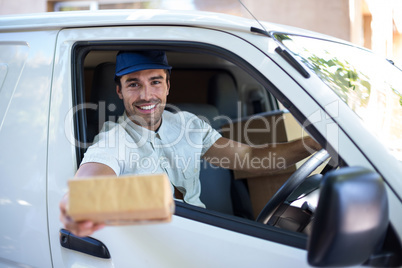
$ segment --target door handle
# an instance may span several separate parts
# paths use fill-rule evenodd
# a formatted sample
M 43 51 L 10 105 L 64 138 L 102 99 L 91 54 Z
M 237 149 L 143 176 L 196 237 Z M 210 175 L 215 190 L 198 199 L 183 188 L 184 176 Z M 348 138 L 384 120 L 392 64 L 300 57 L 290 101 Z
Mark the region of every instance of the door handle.
M 61 246 L 68 249 L 73 250 L 93 256 L 106 259 L 110 259 L 111 257 L 109 251 L 105 245 L 100 241 L 91 237 L 82 237 L 76 236 L 70 232 L 64 229 L 61 229 L 59 234 L 60 242 Z

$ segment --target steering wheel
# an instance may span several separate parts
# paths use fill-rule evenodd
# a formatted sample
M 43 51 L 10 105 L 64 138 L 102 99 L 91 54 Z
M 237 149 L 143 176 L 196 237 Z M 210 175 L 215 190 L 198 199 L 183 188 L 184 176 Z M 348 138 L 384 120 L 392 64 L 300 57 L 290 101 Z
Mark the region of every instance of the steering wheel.
M 256 221 L 266 224 L 270 224 L 269 221 L 274 214 L 278 209 L 286 200 L 287 198 L 313 171 L 330 157 L 328 153 L 325 149 L 321 149 L 307 160 L 300 168 L 296 170 L 282 186 L 267 203 L 258 216 Z

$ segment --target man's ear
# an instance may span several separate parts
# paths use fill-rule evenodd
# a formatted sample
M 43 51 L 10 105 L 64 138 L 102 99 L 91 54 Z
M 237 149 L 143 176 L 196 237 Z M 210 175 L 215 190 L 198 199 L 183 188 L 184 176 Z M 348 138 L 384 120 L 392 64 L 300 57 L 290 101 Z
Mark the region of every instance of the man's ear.
M 116 85 L 116 92 L 121 100 L 122 98 L 123 100 L 123 96 L 121 91 L 121 87 L 118 85 Z

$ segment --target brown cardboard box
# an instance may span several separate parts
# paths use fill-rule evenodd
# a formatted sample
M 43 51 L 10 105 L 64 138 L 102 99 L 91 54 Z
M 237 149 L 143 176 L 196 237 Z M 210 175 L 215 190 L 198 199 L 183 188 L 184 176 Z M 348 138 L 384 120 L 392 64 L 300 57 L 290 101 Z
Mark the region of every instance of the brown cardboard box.
M 69 196 L 68 213 L 75 221 L 88 220 L 105 223 L 109 225 L 135 224 L 151 222 L 170 222 L 174 209 L 174 202 L 169 180 L 166 174 L 155 174 L 151 175 L 135 175 L 116 177 L 111 177 L 107 176 L 78 179 L 73 179 L 68 182 L 69 186 Z
M 251 145 L 261 145 L 269 143 L 277 143 L 286 142 L 296 138 L 300 138 L 303 133 L 300 126 L 289 112 L 278 111 L 276 112 L 269 112 L 255 116 L 244 118 L 240 121 L 233 122 L 231 125 L 227 125 L 222 128 L 222 136 Z M 296 166 L 294 165 L 282 171 L 264 175 L 251 173 L 242 171 L 234 171 L 235 179 L 247 179 L 248 188 L 253 209 L 254 216 L 257 217 L 265 205 L 276 192 L 291 175 L 296 170 Z M 269 157 L 270 162 L 265 163 L 273 166 L 282 164 L 274 154 Z

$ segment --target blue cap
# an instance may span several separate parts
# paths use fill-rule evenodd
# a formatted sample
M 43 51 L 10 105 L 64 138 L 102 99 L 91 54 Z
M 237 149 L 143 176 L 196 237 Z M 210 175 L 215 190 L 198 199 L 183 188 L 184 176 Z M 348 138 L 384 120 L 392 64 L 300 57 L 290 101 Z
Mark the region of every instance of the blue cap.
M 168 65 L 167 57 L 164 51 L 154 50 L 150 51 L 135 51 L 137 52 L 129 51 L 121 51 L 117 54 L 116 59 L 116 63 L 115 78 L 131 73 L 143 70 L 152 69 L 168 69 L 170 73 L 172 67 Z

